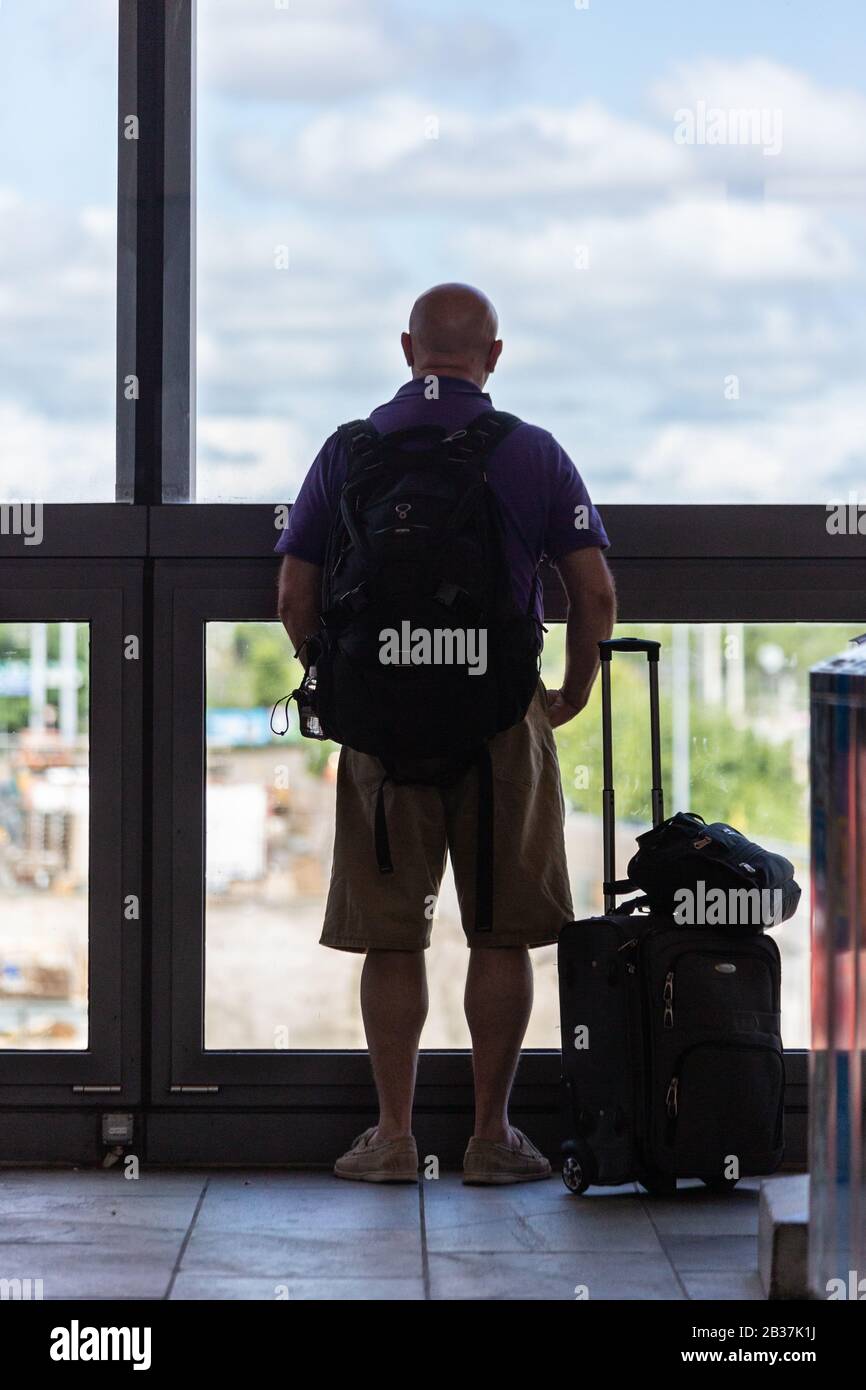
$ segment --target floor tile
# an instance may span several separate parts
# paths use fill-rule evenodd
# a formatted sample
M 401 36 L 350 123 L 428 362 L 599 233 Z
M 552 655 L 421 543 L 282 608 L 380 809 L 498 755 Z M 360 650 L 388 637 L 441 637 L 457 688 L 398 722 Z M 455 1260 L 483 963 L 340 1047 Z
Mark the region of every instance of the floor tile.
M 13 1200 L 0 1198 L 0 1243 L 11 1240 L 27 1241 L 37 1229 L 50 1234 L 53 1228 L 57 1240 L 97 1239 L 102 1238 L 113 1239 L 116 1233 L 143 1228 L 182 1232 L 187 1229 L 194 1214 L 198 1199 L 196 1191 L 181 1197 L 155 1197 L 145 1201 L 127 1197 L 125 1193 L 75 1197 L 71 1194 L 47 1196 L 29 1192 Z
M 42 1278 L 44 1299 L 160 1299 L 165 1296 L 180 1247 L 180 1237 L 172 1238 L 165 1234 L 150 1236 L 143 1242 L 140 1238 L 126 1248 L 104 1243 L 84 1244 L 71 1241 L 53 1242 L 48 1235 L 24 1243 L 0 1243 L 0 1278 Z
M 765 1297 L 757 1271 L 732 1271 L 728 1272 L 716 1272 L 682 1273 L 681 1277 L 689 1299 L 714 1302 L 719 1301 L 736 1301 L 741 1300 L 764 1301 Z
M 540 1212 L 495 1210 L 485 1216 L 476 1208 L 459 1221 L 434 1222 L 427 1228 L 427 1244 L 430 1251 L 520 1251 L 554 1252 L 619 1250 L 662 1254 L 658 1238 L 649 1219 L 636 1196 L 626 1204 L 602 1197 L 573 1199 L 566 1195 L 556 1209 Z
M 425 1220 L 428 1248 L 432 1251 L 566 1252 L 576 1250 L 627 1250 L 660 1253 L 658 1238 L 633 1185 L 623 1189 L 594 1189 L 580 1198 L 568 1193 L 561 1184 L 545 1183 L 520 1184 L 509 1187 L 464 1187 L 450 1175 L 443 1181 L 424 1185 Z
M 244 1300 L 269 1301 L 277 1299 L 292 1301 L 419 1301 L 424 1299 L 424 1286 L 421 1278 L 291 1278 L 281 1283 L 261 1277 L 212 1276 L 196 1274 L 179 1274 L 172 1291 L 172 1300 Z
M 527 1253 L 523 1254 L 500 1253 L 495 1255 L 472 1253 L 430 1254 L 431 1296 L 437 1300 L 467 1300 L 498 1301 L 517 1300 L 574 1301 L 579 1295 L 594 1300 L 641 1300 L 654 1299 L 683 1300 L 684 1294 L 667 1262 L 649 1254 L 634 1253 L 627 1255 L 593 1253 L 581 1255 Z
M 611 1210 L 587 1203 L 586 1207 L 577 1211 L 570 1209 L 554 1215 L 539 1215 L 528 1218 L 527 1225 L 540 1240 L 543 1249 L 553 1252 L 586 1251 L 637 1252 L 662 1254 L 659 1239 L 647 1215 L 636 1202 L 633 1210 Z
M 205 1230 L 232 1229 L 297 1232 L 305 1229 L 356 1228 L 380 1230 L 395 1229 L 418 1229 L 420 1217 L 418 1187 L 407 1184 L 366 1184 L 340 1180 L 330 1173 L 316 1174 L 284 1173 L 278 1176 L 253 1174 L 233 1176 L 217 1175 L 210 1181 L 197 1223 Z
M 759 1196 L 757 1189 L 737 1189 L 731 1193 L 722 1195 L 711 1194 L 701 1185 L 697 1187 L 680 1188 L 675 1198 L 667 1199 L 644 1197 L 646 1208 L 660 1233 L 684 1235 L 695 1234 L 714 1235 L 756 1235 L 758 1230 Z
M 123 1194 L 125 1198 L 146 1198 L 200 1194 L 208 1177 L 208 1173 L 140 1168 L 137 1179 L 126 1179 L 120 1167 L 109 1169 L 0 1169 L 0 1204 L 28 1193 L 54 1197 L 69 1196 L 75 1199 L 88 1195 Z
M 427 1226 L 457 1224 L 465 1220 L 486 1219 L 491 1216 L 525 1215 L 530 1216 L 565 1211 L 570 1204 L 579 1205 L 584 1199 L 592 1201 L 604 1200 L 611 1201 L 634 1197 L 637 1191 L 634 1184 L 619 1188 L 592 1188 L 582 1199 L 569 1192 L 556 1177 L 545 1181 L 505 1186 L 484 1186 L 464 1185 L 459 1174 L 447 1173 L 438 1180 L 422 1183 Z
M 757 1237 L 736 1235 L 665 1235 L 663 1239 L 664 1247 L 671 1261 L 679 1273 L 699 1271 L 732 1271 L 757 1272 Z
M 467 1222 L 511 1219 L 522 1216 L 557 1212 L 570 1197 L 562 1186 L 551 1182 L 496 1187 L 464 1186 L 459 1177 L 449 1174 L 435 1181 L 425 1182 L 423 1188 L 425 1222 L 428 1230 L 441 1227 L 459 1226 Z
M 312 1225 L 301 1231 L 280 1233 L 234 1228 L 227 1230 L 204 1229 L 197 1223 L 185 1252 L 182 1273 L 205 1273 L 225 1275 L 263 1275 L 282 1281 L 292 1278 L 336 1277 L 341 1278 L 385 1277 L 389 1278 L 420 1277 L 422 1272 L 420 1230 L 390 1230 L 354 1228 L 349 1231 L 343 1228 L 320 1229 Z

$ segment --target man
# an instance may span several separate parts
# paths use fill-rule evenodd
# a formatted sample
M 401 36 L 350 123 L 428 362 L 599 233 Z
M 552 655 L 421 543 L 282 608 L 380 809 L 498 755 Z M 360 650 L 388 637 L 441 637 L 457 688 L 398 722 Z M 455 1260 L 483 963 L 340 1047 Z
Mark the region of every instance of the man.
M 464 1004 L 472 1041 L 476 1114 L 464 1165 L 465 1181 L 498 1184 L 548 1177 L 551 1165 L 532 1143 L 509 1123 L 508 1102 L 534 997 L 529 948 L 555 942 L 560 927 L 572 914 L 563 836 L 563 802 L 553 731 L 584 708 L 598 669 L 597 642 L 611 635 L 615 614 L 614 590 L 602 550 L 609 541 L 573 463 L 548 432 L 522 422 L 497 446 L 486 472 L 502 513 L 507 558 L 516 602 L 524 611 L 533 599 L 536 565 L 543 555 L 556 564 L 568 597 L 566 670 L 561 690 L 537 692 L 523 721 L 489 740 L 495 786 L 494 929 L 488 936 L 472 935 L 477 771 L 473 768 L 453 787 L 389 785 L 388 815 L 398 872 L 380 876 L 368 849 L 382 767 L 374 757 L 343 747 L 339 763 L 333 871 L 321 944 L 366 954 L 361 983 L 362 1012 L 380 1106 L 378 1124 L 360 1137 L 334 1167 L 338 1176 L 369 1181 L 416 1180 L 418 1159 L 411 1121 L 418 1047 L 427 1008 L 424 950 L 429 943 L 429 914 L 450 850 L 470 952 Z M 496 312 L 484 294 L 466 285 L 444 283 L 422 294 L 413 307 L 401 345 L 413 378 L 370 417 L 380 434 L 426 423 L 459 431 L 493 403 L 483 389 L 502 352 Z M 302 486 L 276 551 L 284 555 L 279 588 L 279 614 L 296 649 L 317 628 L 327 539 L 346 475 L 347 460 L 337 434 L 327 440 Z

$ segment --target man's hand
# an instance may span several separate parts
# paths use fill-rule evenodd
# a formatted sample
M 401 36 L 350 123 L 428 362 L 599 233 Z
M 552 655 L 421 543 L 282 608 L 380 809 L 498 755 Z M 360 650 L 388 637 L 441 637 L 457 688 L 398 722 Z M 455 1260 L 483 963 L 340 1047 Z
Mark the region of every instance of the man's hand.
M 556 728 L 572 719 L 576 714 L 580 712 L 579 708 L 569 703 L 561 690 L 548 690 L 547 694 L 548 704 L 548 714 L 552 727 Z

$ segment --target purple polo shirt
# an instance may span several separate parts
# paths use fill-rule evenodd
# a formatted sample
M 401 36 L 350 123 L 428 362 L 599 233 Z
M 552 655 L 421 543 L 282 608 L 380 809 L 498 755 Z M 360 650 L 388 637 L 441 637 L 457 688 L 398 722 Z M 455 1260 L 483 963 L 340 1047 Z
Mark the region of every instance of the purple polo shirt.
M 584 547 L 606 548 L 609 543 L 602 521 L 573 462 L 549 432 L 523 422 L 500 443 L 488 462 L 487 475 L 500 507 L 515 600 L 523 610 L 529 604 L 535 566 L 542 557 L 554 562 L 569 553 Z M 306 475 L 275 550 L 320 566 L 324 564 L 328 537 L 346 474 L 346 456 L 336 433 L 328 438 Z M 400 388 L 392 400 L 374 410 L 369 418 L 380 433 L 428 423 L 443 426 L 450 432 L 464 427 L 480 413 L 493 408 L 491 397 L 469 380 L 438 376 L 438 399 L 426 399 L 428 377 L 415 378 Z M 540 587 L 535 600 L 538 617 L 542 617 Z

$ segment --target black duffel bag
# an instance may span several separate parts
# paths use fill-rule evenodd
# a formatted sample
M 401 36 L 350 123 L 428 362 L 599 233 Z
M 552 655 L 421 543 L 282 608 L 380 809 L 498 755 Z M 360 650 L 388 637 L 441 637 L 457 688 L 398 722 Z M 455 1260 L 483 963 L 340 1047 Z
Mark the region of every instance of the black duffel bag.
M 670 913 L 678 924 L 756 930 L 785 921 L 795 913 L 802 893 L 794 878 L 794 866 L 782 855 L 768 851 L 725 823 L 706 823 L 700 815 L 692 812 L 675 814 L 636 839 L 639 848 L 628 865 L 628 880 L 643 891 L 654 911 Z

